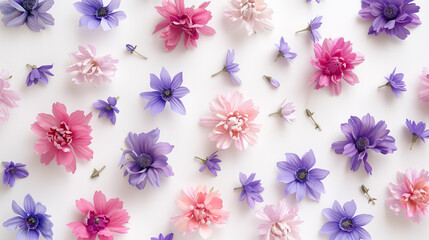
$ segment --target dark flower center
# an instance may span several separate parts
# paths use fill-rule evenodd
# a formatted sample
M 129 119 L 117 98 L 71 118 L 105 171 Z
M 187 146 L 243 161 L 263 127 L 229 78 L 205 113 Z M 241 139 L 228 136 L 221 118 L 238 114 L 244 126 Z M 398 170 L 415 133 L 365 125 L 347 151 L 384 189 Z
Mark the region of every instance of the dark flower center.
M 353 231 L 355 225 L 352 219 L 350 218 L 344 217 L 346 218 L 341 219 L 339 223 L 339 228 L 344 231 L 346 232 L 350 232 Z
M 355 146 L 358 151 L 361 152 L 366 150 L 369 144 L 369 139 L 365 137 L 359 137 L 355 143 Z
M 39 223 L 39 219 L 35 215 L 31 215 L 27 217 L 26 222 L 26 227 L 29 229 L 36 229 L 38 227 Z
M 305 182 L 308 178 L 308 170 L 305 168 L 301 168 L 297 170 L 295 174 L 296 179 L 300 182 Z
M 112 108 L 110 105 L 108 105 L 104 108 L 109 111 L 113 109 Z
M 86 223 L 88 232 L 95 234 L 104 229 L 105 229 L 110 221 L 109 217 L 108 217 L 104 215 L 96 215 L 94 211 L 90 211 L 87 217 L 86 218 Z
M 106 7 L 101 7 L 97 9 L 96 13 L 96 17 L 99 18 L 103 18 L 107 16 L 108 14 Z
M 10 170 L 9 171 L 10 174 L 15 174 L 16 173 L 16 169 L 12 169 Z
M 23 0 L 22 3 L 22 7 L 27 11 L 32 11 L 34 7 L 36 4 L 36 0 Z
M 149 154 L 143 153 L 141 153 L 135 161 L 136 161 L 139 166 L 143 169 L 145 168 L 149 168 L 153 162 L 152 158 Z
M 172 95 L 171 89 L 164 89 L 161 94 L 162 99 L 166 101 L 171 100 L 169 99 L 173 96 Z
M 398 14 L 398 9 L 395 5 L 391 4 L 387 6 L 384 9 L 383 13 L 384 17 L 388 20 L 391 20 L 396 18 Z

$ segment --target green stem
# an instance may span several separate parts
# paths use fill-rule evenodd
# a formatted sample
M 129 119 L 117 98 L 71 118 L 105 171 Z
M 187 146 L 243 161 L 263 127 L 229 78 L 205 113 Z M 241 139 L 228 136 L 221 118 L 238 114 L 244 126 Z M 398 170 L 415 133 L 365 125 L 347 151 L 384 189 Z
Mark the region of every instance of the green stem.
M 414 145 L 417 141 L 419 137 L 419 136 L 413 134 L 412 143 L 410 147 L 410 151 L 411 151 Z
M 210 76 L 213 77 L 221 73 L 226 71 L 226 66 L 224 66 L 223 69 L 218 72 L 215 73 Z
M 199 158 L 201 157 L 194 156 L 194 158 L 200 160 L 205 164 L 207 163 L 207 159 Z
M 27 67 L 31 68 L 33 70 L 37 68 L 37 66 L 33 65 L 27 64 Z
M 281 57 L 285 56 L 284 55 L 283 53 L 279 51 L 279 52 L 274 61 L 275 62 Z
M 149 59 L 147 57 L 143 55 L 136 51 L 133 52 L 135 53 L 139 56 L 146 60 Z
M 321 129 L 320 125 L 316 122 L 314 118 L 313 119 L 314 112 L 312 112 L 308 109 L 306 109 L 306 113 L 308 117 L 312 120 L 315 125 L 315 129 L 319 129 L 321 132 Z
M 390 83 L 389 82 L 385 84 L 378 87 L 378 88 L 387 87 L 385 86 L 390 86 Z
M 237 187 L 232 190 L 241 190 L 243 188 L 241 187 Z
M 277 111 L 269 114 L 268 116 L 276 115 L 277 114 L 281 114 L 281 110 L 283 110 L 281 108 Z
M 298 33 L 306 31 L 310 31 L 311 29 L 310 25 L 308 25 L 308 27 L 304 29 L 298 31 L 295 33 Z
M 99 177 L 100 173 L 107 167 L 105 166 L 103 166 L 100 170 L 94 169 L 92 175 L 91 174 L 91 179 L 98 177 Z

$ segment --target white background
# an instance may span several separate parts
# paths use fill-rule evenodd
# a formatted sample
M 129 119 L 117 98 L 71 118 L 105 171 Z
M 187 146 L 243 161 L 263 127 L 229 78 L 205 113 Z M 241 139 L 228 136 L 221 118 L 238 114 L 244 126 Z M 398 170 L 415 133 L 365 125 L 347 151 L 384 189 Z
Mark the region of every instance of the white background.
M 256 179 L 262 179 L 264 204 L 257 204 L 257 208 L 276 203 L 283 198 L 283 184 L 276 181 L 278 171 L 276 162 L 285 160 L 284 152 L 292 152 L 301 156 L 310 149 L 314 150 L 317 160 L 316 167 L 328 169 L 331 173 L 323 182 L 327 191 L 319 203 L 306 199 L 297 205 L 295 196 L 287 196 L 287 202 L 292 206 L 299 205 L 299 213 L 303 221 L 301 235 L 303 240 L 330 239 L 318 232 L 326 220 L 321 212 L 323 208 L 330 207 L 335 199 L 342 203 L 354 199 L 358 207 L 357 213 L 373 214 L 375 218 L 366 228 L 375 240 L 426 239 L 429 233 L 429 215 L 419 224 L 404 219 L 404 215 L 397 216 L 383 203 L 388 196 L 387 184 L 396 179 L 395 174 L 408 168 L 429 168 L 429 145 L 418 142 L 410 152 L 411 135 L 405 126 L 405 118 L 429 122 L 429 104 L 418 101 L 419 79 L 423 65 L 429 66 L 427 38 L 429 32 L 428 1 L 415 1 L 421 7 L 420 18 L 423 24 L 411 31 L 411 35 L 404 41 L 382 35 L 377 37 L 366 35 L 370 24 L 359 18 L 360 1 L 324 0 L 319 4 L 302 0 L 270 1 L 269 6 L 274 9 L 273 20 L 275 30 L 248 37 L 244 29 L 229 30 L 223 11 L 228 5 L 226 0 L 212 2 L 208 8 L 214 14 L 210 24 L 218 32 L 213 36 L 200 38 L 196 49 L 185 50 L 182 41 L 174 51 L 166 52 L 159 34 L 151 35 L 155 25 L 163 19 L 153 8 L 162 4 L 160 0 L 124 0 L 120 7 L 129 17 L 108 33 L 99 29 L 92 31 L 77 26 L 81 15 L 72 6 L 73 1 L 57 1 L 49 12 L 55 17 L 55 25 L 39 33 L 32 32 L 25 26 L 15 29 L 0 24 L 0 67 L 13 73 L 12 86 L 21 96 L 20 107 L 12 110 L 9 122 L 0 126 L 0 160 L 26 163 L 30 174 L 29 178 L 18 180 L 12 189 L 5 185 L 0 186 L 0 223 L 15 215 L 10 207 L 13 199 L 21 205 L 27 192 L 47 206 L 54 225 L 54 240 L 77 239 L 66 224 L 73 221 L 80 221 L 83 217 L 75 206 L 75 200 L 82 198 L 91 200 L 95 190 L 101 190 L 110 198 L 120 197 L 131 217 L 127 226 L 131 229 L 127 235 L 116 235 L 115 239 L 149 239 L 161 233 L 175 232 L 175 239 L 184 239 L 169 221 L 170 217 L 180 213 L 173 201 L 179 197 L 181 186 L 203 184 L 221 191 L 224 202 L 224 208 L 232 212 L 225 228 L 215 229 L 211 239 L 259 239 L 256 228 L 261 223 L 246 203 L 238 201 L 239 192 L 231 190 L 239 185 L 238 174 L 256 172 Z M 79 160 L 76 174 L 68 173 L 53 162 L 47 167 L 40 163 L 40 157 L 32 149 L 38 137 L 29 129 L 39 113 L 51 113 L 51 105 L 57 101 L 64 103 L 70 113 L 76 110 L 93 111 L 95 116 L 91 120 L 93 142 L 90 146 L 94 151 L 94 159 L 89 163 Z M 199 173 L 200 162 L 192 158 L 196 155 L 204 158 L 215 150 L 215 144 L 208 139 L 210 129 L 199 126 L 199 117 L 210 113 L 208 105 L 218 94 L 238 89 L 261 109 L 256 121 L 262 124 L 258 145 L 241 152 L 232 148 L 220 153 L 222 171 L 215 178 L 208 172 Z M 341 96 L 332 96 L 329 89 L 316 91 L 307 85 L 315 70 L 309 62 L 314 55 L 309 33 L 295 34 L 295 31 L 305 28 L 310 20 L 319 15 L 323 15 L 323 24 L 320 31 L 323 37 L 342 37 L 353 42 L 353 50 L 362 52 L 367 60 L 354 70 L 361 82 L 355 86 L 344 86 Z M 122 171 L 117 167 L 127 132 L 147 132 L 157 127 L 161 130 L 160 140 L 170 142 L 176 148 L 167 156 L 176 176 L 162 179 L 161 188 L 153 188 L 149 185 L 141 191 L 130 186 Z M 373 176 L 367 175 L 363 168 L 356 172 L 350 171 L 348 157 L 334 154 L 330 147 L 333 142 L 344 138 L 339 126 L 352 115 L 361 117 L 368 112 L 378 120 L 385 120 L 399 149 L 391 155 L 369 154 L 369 161 L 373 168 Z M 73 62 L 67 54 L 88 43 L 95 44 L 98 56 L 110 54 L 119 61 L 116 80 L 98 88 L 88 85 L 75 85 L 65 70 Z M 160 114 L 153 117 L 149 111 L 144 111 L 145 102 L 138 93 L 150 90 L 149 73 L 158 75 L 163 65 L 173 75 L 183 70 L 184 84 L 192 92 L 182 99 L 187 109 L 187 116 L 182 116 L 171 111 L 169 106 Z M 223 67 L 227 49 L 236 48 L 236 59 L 241 69 L 238 75 L 243 81 L 242 87 L 234 87 L 225 74 L 210 79 L 210 75 Z M 28 72 L 27 63 L 37 65 L 54 64 L 53 74 L 48 85 L 40 84 L 26 88 L 25 81 Z M 110 96 L 119 96 L 117 125 L 113 125 L 105 118 L 97 119 L 98 112 L 92 108 L 92 103 Z M 408 91 L 398 98 L 387 88 L 377 89 L 396 66 L 398 72 L 404 73 Z M 284 97 L 296 103 L 298 119 L 291 125 L 277 117 L 267 117 L 269 113 L 277 110 Z M 282 35 L 298 55 L 293 64 L 282 61 L 273 62 L 277 52 L 275 45 Z M 138 50 L 150 58 L 146 61 L 125 51 L 125 43 L 138 44 Z M 359 187 L 363 183 L 370 188 L 371 195 L 379 199 L 375 206 L 369 205 Z M 305 107 L 315 111 L 314 117 L 321 124 L 322 132 L 315 131 L 312 122 L 305 116 Z M 261 78 L 263 74 L 271 75 L 280 81 L 281 87 L 276 90 Z M 107 167 L 98 180 L 89 180 L 93 168 Z M 15 233 L 0 227 L 0 239 L 14 239 Z M 202 1 L 187 1 L 186 6 L 199 5 Z M 200 239 L 198 233 L 189 239 Z

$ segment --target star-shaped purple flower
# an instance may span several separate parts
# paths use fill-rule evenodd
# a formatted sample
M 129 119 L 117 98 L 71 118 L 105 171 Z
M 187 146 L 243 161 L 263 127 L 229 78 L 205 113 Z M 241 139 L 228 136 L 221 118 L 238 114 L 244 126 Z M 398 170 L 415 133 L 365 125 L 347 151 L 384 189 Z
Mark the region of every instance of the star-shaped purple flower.
M 218 163 L 222 162 L 221 161 L 218 157 L 217 152 L 218 154 L 219 150 L 217 150 L 208 157 L 206 159 L 198 158 L 200 157 L 195 157 L 203 162 L 203 166 L 200 167 L 199 171 L 201 172 L 205 170 L 206 168 L 215 176 L 217 176 L 217 172 L 215 171 L 221 171 L 221 169 Z
M 164 237 L 162 234 L 161 235 L 160 233 L 158 238 L 152 237 L 151 240 L 173 240 L 174 234 L 172 233 L 169 234 Z
M 423 122 L 422 121 L 416 124 L 416 123 L 417 122 L 406 119 L 406 125 L 413 136 L 412 137 L 412 143 L 410 149 L 411 151 L 413 146 L 417 141 L 419 139 L 420 139 L 424 142 L 425 142 L 425 138 L 429 138 L 429 128 L 427 131 L 426 128 L 426 124 Z
M 27 165 L 19 163 L 15 163 L 12 161 L 10 162 L 3 162 L 3 167 L 4 165 L 5 169 L 3 172 L 3 184 L 6 184 L 12 187 L 14 186 L 16 177 L 17 178 L 25 178 L 29 175 L 28 171 L 23 168 Z
M 242 82 L 238 76 L 236 76 L 236 73 L 240 70 L 239 65 L 238 63 L 234 63 L 235 53 L 235 49 L 231 50 L 233 51 L 227 50 L 226 63 L 223 68 L 223 69 L 216 73 L 211 76 L 212 77 L 213 77 L 223 72 L 227 72 L 229 75 L 231 80 L 234 85 L 240 85 L 243 83 Z
M 27 77 L 26 81 L 27 87 L 31 86 L 33 83 L 36 84 L 40 81 L 46 84 L 48 84 L 48 79 L 47 75 L 52 76 L 54 76 L 49 70 L 53 68 L 53 65 L 44 65 L 40 67 L 37 67 L 33 65 L 26 65 L 28 66 L 32 69 L 28 76 Z
M 103 0 L 82 0 L 81 2 L 77 2 L 73 4 L 77 11 L 78 11 L 84 15 L 80 18 L 79 25 L 80 27 L 87 26 L 89 30 L 96 29 L 100 24 L 104 31 L 107 31 L 118 26 L 120 20 L 124 20 L 126 17 L 125 13 L 122 11 L 113 12 L 119 7 L 121 0 L 113 0 L 106 6 L 103 5 Z
M 103 116 L 104 115 L 106 115 L 107 119 L 109 119 L 114 125 L 116 122 L 116 114 L 119 113 L 119 109 L 116 106 L 117 102 L 117 98 L 113 97 L 109 97 L 107 101 L 99 100 L 98 101 L 93 103 L 93 107 L 99 110 L 100 110 L 100 112 L 98 116 L 99 118 Z
M 318 3 L 320 3 L 320 0 L 314 0 Z M 311 2 L 311 0 L 306 0 L 307 2 Z
M 261 184 L 261 180 L 254 180 L 256 173 L 252 173 L 249 177 L 249 178 L 244 174 L 240 172 L 239 174 L 239 178 L 240 182 L 243 186 L 238 189 L 241 189 L 241 193 L 239 197 L 239 201 L 243 201 L 245 199 L 247 200 L 247 204 L 253 209 L 255 208 L 255 202 L 263 202 L 263 198 L 260 194 L 264 189 Z
M 406 85 L 404 81 L 403 82 L 404 74 L 402 73 L 395 74 L 396 70 L 396 67 L 392 73 L 391 73 L 389 77 L 385 77 L 385 78 L 388 82 L 384 85 L 380 86 L 379 88 L 386 86 L 390 87 L 392 91 L 396 96 L 396 97 L 400 97 L 399 96 L 400 91 L 406 91 Z
M 322 37 L 320 33 L 318 31 L 319 28 L 321 27 L 322 23 L 321 21 L 323 17 L 321 16 L 319 16 L 310 21 L 310 22 L 307 27 L 307 28 L 304 29 L 296 32 L 297 33 L 301 32 L 308 31 L 311 33 L 313 43 L 317 43 Z
M 281 57 L 289 61 L 289 62 L 293 62 L 291 61 L 298 55 L 295 53 L 290 51 L 291 49 L 288 44 L 284 39 L 285 38 L 281 37 L 279 45 L 275 44 L 278 50 L 278 53 L 275 59 L 275 62 Z

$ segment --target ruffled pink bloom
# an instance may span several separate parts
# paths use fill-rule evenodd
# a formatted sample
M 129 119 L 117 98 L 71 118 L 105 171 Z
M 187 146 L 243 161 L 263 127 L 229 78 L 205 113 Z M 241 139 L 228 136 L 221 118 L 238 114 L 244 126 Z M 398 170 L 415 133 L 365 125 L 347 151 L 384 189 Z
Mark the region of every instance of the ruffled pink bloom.
M 353 53 L 352 50 L 352 43 L 349 41 L 345 42 L 342 37 L 333 40 L 331 39 L 325 39 L 322 46 L 316 42 L 314 45 L 315 59 L 311 59 L 311 63 L 317 70 L 309 84 L 310 85 L 314 82 L 316 82 L 315 89 L 318 89 L 329 86 L 333 95 L 340 95 L 342 84 L 341 79 L 342 79 L 351 85 L 353 85 L 359 82 L 358 77 L 353 73 L 353 69 L 365 60 L 363 54 L 357 52 Z
M 71 172 L 74 173 L 76 169 L 76 160 L 75 155 L 82 160 L 89 161 L 93 158 L 93 152 L 88 146 L 91 142 L 92 137 L 90 135 L 92 129 L 88 124 L 92 116 L 92 112 L 85 116 L 84 111 L 76 111 L 68 115 L 65 105 L 57 102 L 53 104 L 52 110 L 53 115 L 41 113 L 37 116 L 37 121 L 31 125 L 31 130 L 40 137 L 34 147 L 34 151 L 41 156 L 41 162 L 46 165 L 47 165 L 55 158 L 58 165 L 64 165 L 67 172 Z
M 298 208 L 288 208 L 285 198 L 276 205 L 267 205 L 262 209 L 256 211 L 256 217 L 264 222 L 258 228 L 259 234 L 262 240 L 300 240 L 301 238 L 299 235 L 299 229 L 298 225 L 302 222 L 298 215 Z
M 69 67 L 65 70 L 73 75 L 72 81 L 79 85 L 85 82 L 93 84 L 96 86 L 100 86 L 102 82 L 111 82 L 115 75 L 117 69 L 115 65 L 120 60 L 114 59 L 109 55 L 101 57 L 96 57 L 96 50 L 94 46 L 88 43 L 88 48 L 83 46 L 79 46 L 79 52 L 75 52 L 70 54 L 71 58 L 77 62 Z
M 233 141 L 238 150 L 243 151 L 250 145 L 254 145 L 257 141 L 257 137 L 256 133 L 260 131 L 260 125 L 253 122 L 259 113 L 258 108 L 253 104 L 252 100 L 246 100 L 245 102 L 243 96 L 240 92 L 236 91 L 228 94 L 222 94 L 216 99 L 210 103 L 211 115 L 200 118 L 200 125 L 208 127 L 213 127 L 213 130 L 209 136 L 211 140 L 217 142 L 217 149 L 226 149 L 230 147 Z
M 155 8 L 161 16 L 166 19 L 157 24 L 153 33 L 157 32 L 164 29 L 161 33 L 160 37 L 165 39 L 164 45 L 166 50 L 171 51 L 176 47 L 181 38 L 182 32 L 184 36 L 184 44 L 186 49 L 188 49 L 190 44 L 197 48 L 197 41 L 199 38 L 199 33 L 206 35 L 212 35 L 216 33 L 214 29 L 206 25 L 212 18 L 211 12 L 205 9 L 211 2 L 205 2 L 197 8 L 193 8 L 191 7 L 185 8 L 184 4 L 184 0 L 174 0 L 174 3 L 168 0 L 163 0 L 162 5 Z
M 20 100 L 19 94 L 12 90 L 8 90 L 9 87 L 10 89 L 10 84 L 7 80 L 10 76 L 9 72 L 5 70 L 1 69 L 0 72 L 0 123 L 5 123 L 8 121 L 9 117 L 9 112 L 10 108 L 19 107 L 16 103 L 16 101 Z
M 195 189 L 190 186 L 185 186 L 182 190 L 182 195 L 176 201 L 176 205 L 184 212 L 181 214 L 171 218 L 171 221 L 177 228 L 186 237 L 191 235 L 198 230 L 201 237 L 205 239 L 211 236 L 212 230 L 209 226 L 221 227 L 225 224 L 227 219 L 229 216 L 229 212 L 223 210 L 223 202 L 218 191 L 217 190 L 208 192 L 206 186 L 199 186 Z
M 123 209 L 123 202 L 118 198 L 106 200 L 106 196 L 100 191 L 96 191 L 93 198 L 94 204 L 84 199 L 77 200 L 76 203 L 77 208 L 85 215 L 83 221 L 69 223 L 66 225 L 73 229 L 73 233 L 78 237 L 78 240 L 95 240 L 97 236 L 101 240 L 113 240 L 114 233 L 126 234 L 128 232 L 129 228 L 122 226 L 129 221 L 130 217 L 125 209 Z
M 406 217 L 414 221 L 419 223 L 422 216 L 428 214 L 429 198 L 429 172 L 426 170 L 422 170 L 418 172 L 414 169 L 407 169 L 405 173 L 397 172 L 397 183 L 389 183 L 389 189 L 392 195 L 386 201 L 386 203 L 390 208 L 397 216 L 402 210 L 406 210 Z
M 268 8 L 268 6 L 265 2 L 265 0 L 229 0 L 230 7 L 224 11 L 224 15 L 228 18 L 233 25 L 238 25 L 244 24 L 249 36 L 255 33 L 260 33 L 266 30 L 270 31 L 275 28 L 271 22 L 273 11 L 272 9 Z
M 422 89 L 419 91 L 419 95 L 418 95 L 421 100 L 425 102 L 429 102 L 429 69 L 426 67 L 424 67 L 422 73 L 421 77 L 420 75 L 422 85 L 423 85 Z

